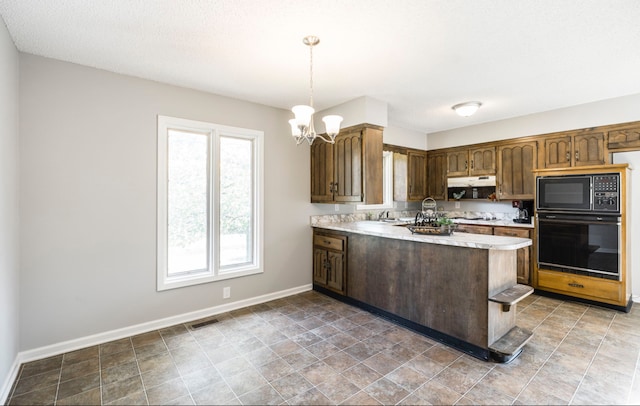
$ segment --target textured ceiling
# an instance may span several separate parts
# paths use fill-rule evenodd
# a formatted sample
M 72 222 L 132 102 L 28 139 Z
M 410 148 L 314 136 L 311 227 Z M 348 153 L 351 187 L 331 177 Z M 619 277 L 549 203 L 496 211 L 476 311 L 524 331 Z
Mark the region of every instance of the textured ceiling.
M 318 111 L 365 95 L 389 103 L 389 124 L 423 132 L 433 132 L 621 96 L 640 93 L 640 1 L 636 0 L 313 0 L 0 0 L 0 12 L 19 51 L 288 109 L 295 104 L 308 103 L 309 53 L 301 38 L 312 33 L 322 40 L 314 50 L 314 101 Z M 457 117 L 449 107 L 468 100 L 480 100 L 484 106 L 470 118 Z

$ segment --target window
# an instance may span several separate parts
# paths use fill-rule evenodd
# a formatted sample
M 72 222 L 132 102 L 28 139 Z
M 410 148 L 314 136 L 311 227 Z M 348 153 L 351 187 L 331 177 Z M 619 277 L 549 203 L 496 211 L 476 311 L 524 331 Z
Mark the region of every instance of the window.
M 357 205 L 357 210 L 384 209 L 390 209 L 394 208 L 393 195 L 393 152 L 389 151 L 383 151 L 383 204 Z
M 263 180 L 262 175 L 263 133 L 259 131 L 228 127 L 220 125 L 163 116 L 158 116 L 157 255 L 157 290 L 164 290 L 262 272 L 262 234 Z

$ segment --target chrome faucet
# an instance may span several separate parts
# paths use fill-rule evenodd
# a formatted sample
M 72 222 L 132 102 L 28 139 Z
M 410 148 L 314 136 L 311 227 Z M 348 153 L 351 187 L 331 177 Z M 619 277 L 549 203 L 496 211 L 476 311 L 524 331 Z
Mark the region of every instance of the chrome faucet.
M 389 213 L 388 209 L 387 211 L 383 210 L 382 212 L 378 214 L 378 220 L 381 221 L 382 221 L 382 220 L 386 213 L 386 215 L 387 219 L 389 214 Z

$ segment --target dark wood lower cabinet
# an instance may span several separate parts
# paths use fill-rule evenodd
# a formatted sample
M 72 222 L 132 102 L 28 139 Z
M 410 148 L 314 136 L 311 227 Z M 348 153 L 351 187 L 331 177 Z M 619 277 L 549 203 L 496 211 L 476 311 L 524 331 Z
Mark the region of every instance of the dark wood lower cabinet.
M 346 259 L 347 237 L 343 235 L 337 235 L 315 231 L 314 236 L 313 273 L 313 284 L 333 291 L 340 294 L 346 294 Z

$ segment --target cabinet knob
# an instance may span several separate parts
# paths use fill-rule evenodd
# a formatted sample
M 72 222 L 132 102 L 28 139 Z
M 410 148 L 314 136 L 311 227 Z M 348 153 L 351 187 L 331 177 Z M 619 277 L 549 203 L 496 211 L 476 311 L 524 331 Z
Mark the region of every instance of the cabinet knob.
M 575 160 L 578 161 L 579 161 L 579 155 L 577 150 L 575 153 Z
M 566 154 L 566 161 L 570 161 L 570 154 L 568 151 Z

